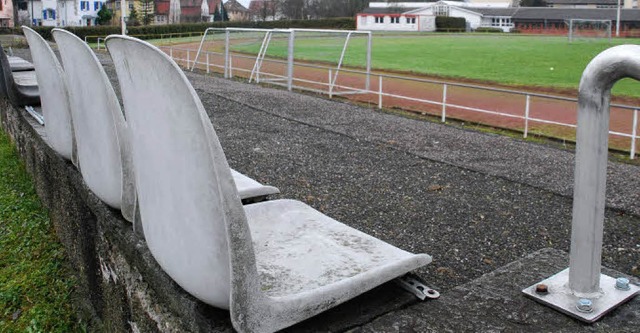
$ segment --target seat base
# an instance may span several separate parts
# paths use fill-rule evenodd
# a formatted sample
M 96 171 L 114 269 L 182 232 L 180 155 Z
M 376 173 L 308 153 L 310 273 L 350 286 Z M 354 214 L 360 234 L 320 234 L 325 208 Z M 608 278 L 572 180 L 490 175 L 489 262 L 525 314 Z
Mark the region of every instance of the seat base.
M 266 295 L 273 297 L 286 296 L 323 287 L 375 269 L 383 269 L 387 266 L 396 265 L 401 261 L 415 261 L 416 265 L 408 271 L 429 263 L 431 258 L 425 255 L 416 255 L 397 248 L 383 241 L 352 228 L 321 213 L 301 202 L 292 200 L 274 200 L 245 207 L 256 255 L 256 260 L 263 290 Z M 397 276 L 404 275 L 407 271 L 397 271 Z

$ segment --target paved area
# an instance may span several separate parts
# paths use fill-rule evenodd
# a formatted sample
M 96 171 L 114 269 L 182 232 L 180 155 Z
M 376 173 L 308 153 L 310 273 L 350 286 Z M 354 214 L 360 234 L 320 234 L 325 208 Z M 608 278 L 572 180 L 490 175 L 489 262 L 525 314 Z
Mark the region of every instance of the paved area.
M 543 248 L 553 248 L 536 263 L 552 266 L 539 276 L 554 272 L 565 265 L 552 260 L 568 251 L 571 219 L 573 152 L 511 138 L 396 116 L 340 102 L 197 74 L 187 73 L 188 79 L 192 82 L 211 118 L 231 166 L 259 181 L 279 187 L 283 197 L 301 200 L 330 216 L 406 250 L 427 253 L 434 257 L 434 263 L 416 272 L 420 277 L 443 294 L 439 311 L 433 317 L 442 320 L 450 303 L 465 299 L 473 303 L 477 299 L 464 293 L 482 276 Z M 639 167 L 610 162 L 609 170 L 603 265 L 624 273 L 640 276 L 640 206 Z M 431 304 L 387 297 L 389 314 L 365 325 L 380 314 L 364 310 L 369 316 L 361 322 L 346 321 L 335 327 L 322 329 L 337 331 L 352 328 L 363 331 L 436 331 L 427 319 Z M 488 317 L 486 326 L 440 326 L 450 331 L 475 330 L 514 331 L 520 319 L 504 317 L 502 324 Z M 521 289 L 535 282 L 530 279 L 514 279 L 512 288 Z M 545 312 L 517 297 L 516 304 L 526 304 L 522 311 Z M 115 78 L 113 68 L 106 56 L 101 55 L 109 75 Z M 507 309 L 512 303 L 491 297 L 491 301 Z M 484 316 L 491 316 L 491 303 L 483 303 Z M 571 324 L 566 330 L 579 331 L 584 326 Z M 527 261 L 519 267 L 520 274 L 527 274 Z M 462 313 L 452 320 L 465 321 Z

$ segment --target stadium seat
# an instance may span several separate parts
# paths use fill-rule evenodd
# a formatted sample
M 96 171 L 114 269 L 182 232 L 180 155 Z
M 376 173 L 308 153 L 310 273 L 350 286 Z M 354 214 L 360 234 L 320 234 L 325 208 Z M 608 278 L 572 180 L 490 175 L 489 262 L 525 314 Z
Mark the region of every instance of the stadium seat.
M 143 228 L 149 250 L 166 273 L 190 294 L 211 305 L 230 310 L 233 327 L 240 332 L 272 332 L 292 325 L 346 301 L 383 283 L 431 262 L 431 257 L 425 254 L 414 254 L 404 251 L 326 216 L 303 203 L 291 200 L 274 200 L 242 206 L 226 158 L 213 127 L 198 96 L 182 71 L 168 56 L 152 45 L 134 38 L 119 35 L 107 37 L 106 44 L 114 62 L 123 98 L 126 117 L 130 124 L 134 166 Z
M 36 106 L 40 104 L 40 100 L 37 82 L 36 78 L 36 74 L 33 70 L 33 66 L 25 60 L 19 61 L 17 57 L 9 57 L 0 45 L 0 71 L 2 71 L 0 81 L 0 94 L 6 97 L 13 105 L 20 106 L 31 105 Z M 31 65 L 31 70 L 26 70 L 26 64 Z
M 62 68 L 55 55 L 45 40 L 36 31 L 24 26 L 22 27 L 30 49 L 37 78 L 37 83 L 33 82 L 34 91 L 39 91 L 42 109 L 42 113 L 46 124 L 45 131 L 49 145 L 58 153 L 65 158 L 73 161 L 77 165 L 75 157 L 74 138 L 67 87 Z M 3 64 L 7 57 L 1 56 Z M 5 70 L 4 76 L 7 77 Z
M 86 184 L 101 200 L 113 208 L 120 209 L 126 220 L 133 221 L 135 213 L 135 187 L 131 159 L 128 129 L 116 94 L 101 64 L 87 44 L 70 32 L 56 28 L 51 31 L 58 46 L 63 66 L 69 94 L 70 107 L 75 135 L 79 169 Z

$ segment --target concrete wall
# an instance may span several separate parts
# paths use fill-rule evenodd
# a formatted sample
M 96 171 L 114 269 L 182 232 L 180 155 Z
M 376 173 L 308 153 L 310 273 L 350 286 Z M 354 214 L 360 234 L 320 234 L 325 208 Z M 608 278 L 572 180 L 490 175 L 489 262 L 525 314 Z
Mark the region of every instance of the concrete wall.
M 74 303 L 83 320 L 89 323 L 89 331 L 120 332 L 124 331 L 141 332 L 220 332 L 231 331 L 229 313 L 203 304 L 186 293 L 163 272 L 152 257 L 143 240 L 135 234 L 131 224 L 123 219 L 119 212 L 109 208 L 90 192 L 84 184 L 80 174 L 69 161 L 64 160 L 47 145 L 42 136 L 45 130 L 33 121 L 23 109 L 12 108 L 4 99 L 0 99 L 0 119 L 3 129 L 10 135 L 33 180 L 38 194 L 49 213 L 58 237 L 64 245 L 69 263 L 77 278 Z

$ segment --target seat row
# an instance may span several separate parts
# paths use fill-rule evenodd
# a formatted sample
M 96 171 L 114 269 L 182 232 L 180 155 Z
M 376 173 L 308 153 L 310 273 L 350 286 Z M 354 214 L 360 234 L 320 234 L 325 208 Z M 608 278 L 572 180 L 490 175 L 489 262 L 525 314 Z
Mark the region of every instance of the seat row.
M 241 332 L 271 332 L 290 326 L 346 301 L 377 286 L 431 262 L 431 257 L 425 254 L 412 254 L 334 220 L 301 202 L 292 200 L 254 200 L 243 206 L 243 199 L 262 198 L 279 192 L 276 188 L 263 185 L 230 169 L 214 128 L 199 98 L 183 72 L 171 58 L 150 43 L 124 36 L 108 36 L 106 45 L 114 64 L 121 91 L 124 113 L 109 79 L 93 51 L 79 38 L 65 30 L 53 29 L 52 33 L 60 53 L 63 67 L 45 40 L 28 27 L 22 27 L 30 47 L 38 81 L 48 143 L 62 156 L 74 162 L 88 187 L 106 204 L 120 209 L 127 220 L 132 221 L 138 216 L 148 248 L 162 269 L 185 290 L 207 304 L 229 310 L 234 328 Z

